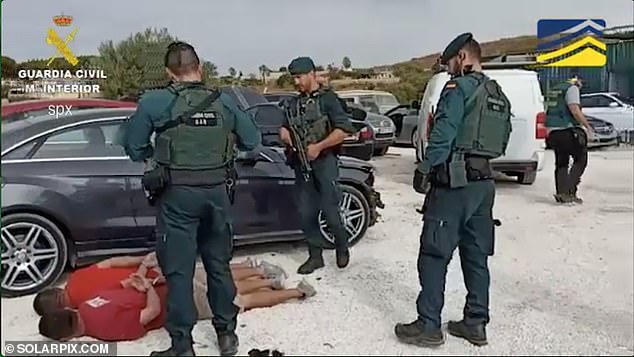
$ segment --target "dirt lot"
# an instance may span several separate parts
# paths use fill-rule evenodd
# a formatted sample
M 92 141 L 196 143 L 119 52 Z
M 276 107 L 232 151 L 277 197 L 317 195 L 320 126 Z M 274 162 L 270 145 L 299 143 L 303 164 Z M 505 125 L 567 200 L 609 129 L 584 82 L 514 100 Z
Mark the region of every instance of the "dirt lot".
M 412 191 L 413 149 L 391 148 L 387 156 L 375 159 L 379 174 L 377 185 L 387 206 L 380 221 L 352 251 L 352 262 L 347 270 L 337 271 L 331 251 L 326 254 L 327 267 L 308 279 L 318 290 L 317 296 L 304 302 L 295 302 L 245 313 L 239 317 L 240 354 L 245 355 L 252 348 L 276 348 L 290 355 L 380 355 L 460 354 L 497 355 L 524 354 L 632 355 L 634 351 L 633 280 L 633 185 L 633 151 L 597 151 L 590 155 L 589 166 L 579 192 L 586 201 L 583 206 L 563 207 L 553 203 L 552 153 L 547 153 L 545 167 L 533 186 L 523 186 L 507 180 L 499 180 L 495 214 L 504 224 L 497 230 L 496 254 L 490 261 L 492 279 L 491 294 L 491 322 L 488 328 L 489 346 L 477 348 L 450 336 L 444 346 L 434 351 L 399 344 L 393 334 L 394 323 L 415 318 L 415 299 L 419 289 L 416 267 L 421 218 L 415 211 L 423 198 Z M 33 296 L 2 301 L 2 340 L 42 340 L 37 331 L 37 318 L 31 307 Z M 241 249 L 237 258 L 250 255 L 282 265 L 291 274 L 288 285 L 293 285 L 300 279 L 294 271 L 306 256 L 300 244 L 277 244 Z M 449 265 L 443 320 L 460 319 L 465 293 L 458 258 Z M 119 344 L 119 354 L 147 355 L 151 350 L 168 347 L 168 337 L 164 329 L 150 333 L 140 341 Z M 196 350 L 199 355 L 217 354 L 213 330 L 206 320 L 195 327 Z

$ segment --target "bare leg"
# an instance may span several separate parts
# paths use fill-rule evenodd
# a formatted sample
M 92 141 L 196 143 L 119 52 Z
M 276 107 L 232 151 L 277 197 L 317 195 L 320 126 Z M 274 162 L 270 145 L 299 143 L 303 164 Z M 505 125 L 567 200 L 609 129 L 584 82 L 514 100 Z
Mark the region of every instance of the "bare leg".
M 253 293 L 261 289 L 266 288 L 273 288 L 275 281 L 270 279 L 258 279 L 256 280 L 252 280 L 234 281 L 238 292 L 241 295 Z
M 304 294 L 298 289 L 287 289 L 285 290 L 258 292 L 240 296 L 240 300 L 243 306 L 242 307 L 246 310 L 257 308 L 271 307 L 292 299 L 299 299 L 304 297 Z
M 231 271 L 234 281 L 240 281 L 245 280 L 252 277 L 264 278 L 264 275 L 262 271 L 257 269 L 248 267 L 246 268 L 233 268 L 232 266 Z

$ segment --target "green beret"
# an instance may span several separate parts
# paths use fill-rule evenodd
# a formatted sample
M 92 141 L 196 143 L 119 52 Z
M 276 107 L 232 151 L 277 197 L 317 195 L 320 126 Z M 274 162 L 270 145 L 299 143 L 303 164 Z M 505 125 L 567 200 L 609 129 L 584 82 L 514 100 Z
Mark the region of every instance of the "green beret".
M 288 69 L 291 75 L 305 74 L 315 70 L 315 65 L 311 58 L 307 57 L 299 57 L 292 60 L 288 67 Z
M 455 38 L 454 40 L 450 42 L 443 52 L 441 58 L 441 64 L 447 64 L 450 59 L 458 54 L 458 53 L 465 45 L 469 41 L 473 39 L 473 35 L 470 33 L 463 33 Z

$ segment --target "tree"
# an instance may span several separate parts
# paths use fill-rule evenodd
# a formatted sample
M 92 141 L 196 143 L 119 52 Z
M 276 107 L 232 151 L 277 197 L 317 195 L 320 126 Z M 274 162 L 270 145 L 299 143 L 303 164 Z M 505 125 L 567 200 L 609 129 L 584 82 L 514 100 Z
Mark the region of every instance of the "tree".
M 100 55 L 94 62 L 99 68 L 104 70 L 108 78 L 102 81 L 103 94 L 108 98 L 116 99 L 122 97 L 136 98 L 141 90 L 164 85 L 168 82 L 164 67 L 164 57 L 167 46 L 178 39 L 170 34 L 166 28 L 159 29 L 147 28 L 146 30 L 131 35 L 126 39 L 115 44 L 110 40 L 101 43 L 98 50 Z M 205 73 L 205 80 L 210 80 L 218 76 L 216 65 L 212 63 L 201 59 Z
M 283 66 L 281 66 L 280 68 L 279 66 L 278 72 L 287 72 L 287 67 Z
M 228 70 L 228 72 L 231 77 L 235 77 L 237 73 L 236 69 L 232 67 L 231 66 Z
M 205 81 L 212 82 L 216 79 L 217 79 L 218 75 L 217 66 L 213 63 L 209 61 L 203 61 L 204 78 L 203 78 Z
M 315 68 L 316 71 L 324 71 L 324 67 L 321 65 L 316 65 Z
M 349 57 L 345 56 L 342 61 L 342 64 L 345 69 L 347 69 L 351 68 L 351 61 Z
M 294 84 L 294 80 L 292 76 L 290 74 L 286 73 L 282 75 L 276 80 L 276 85 L 281 88 L 283 88 L 287 86 L 291 86 Z
M 1 61 L 1 74 L 3 78 L 16 78 L 17 76 L 17 65 L 16 61 L 11 58 L 6 56 L 2 56 Z

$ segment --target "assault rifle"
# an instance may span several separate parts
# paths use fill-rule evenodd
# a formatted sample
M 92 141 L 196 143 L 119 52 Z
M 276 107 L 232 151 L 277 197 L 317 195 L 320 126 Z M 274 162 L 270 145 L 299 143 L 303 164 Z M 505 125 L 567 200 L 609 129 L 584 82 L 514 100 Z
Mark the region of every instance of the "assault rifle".
M 289 129 L 292 145 L 292 149 L 299 162 L 302 174 L 305 181 L 309 181 L 312 170 L 309 160 L 306 153 L 306 148 L 303 143 L 300 131 L 302 128 L 299 116 L 299 109 L 296 113 L 292 113 L 290 106 L 285 102 L 284 111 L 285 115 L 289 124 Z

